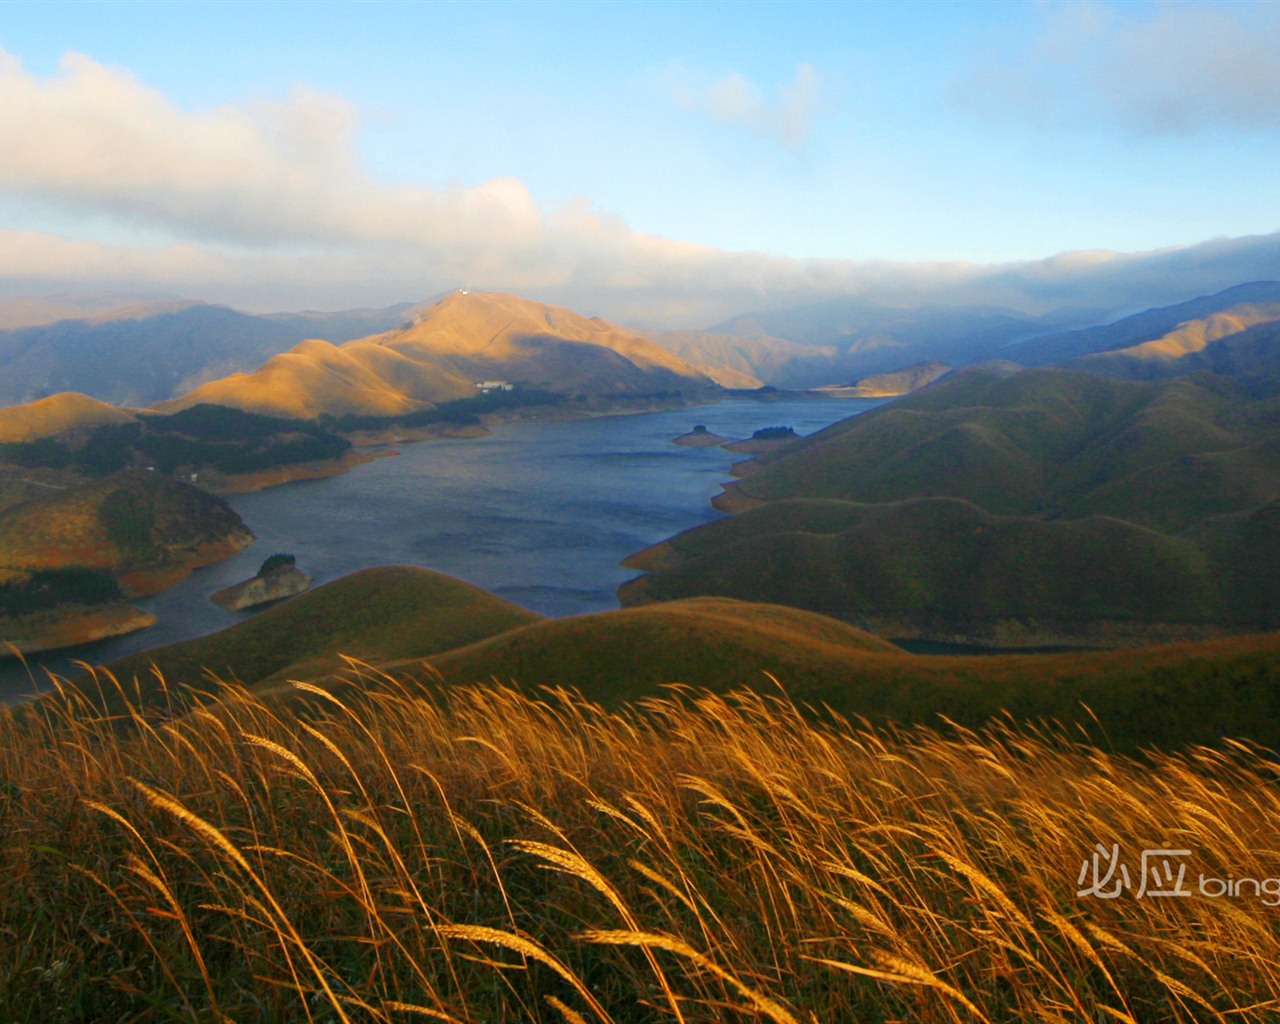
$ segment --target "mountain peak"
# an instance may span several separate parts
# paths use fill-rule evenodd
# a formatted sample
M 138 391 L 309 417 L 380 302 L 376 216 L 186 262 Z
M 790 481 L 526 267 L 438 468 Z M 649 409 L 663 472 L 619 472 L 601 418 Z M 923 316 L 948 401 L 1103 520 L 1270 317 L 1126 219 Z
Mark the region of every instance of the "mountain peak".
M 549 342 L 585 343 L 610 349 L 644 370 L 662 369 L 686 378 L 707 379 L 699 369 L 636 332 L 597 317 L 587 318 L 569 309 L 499 292 L 480 292 L 460 288 L 427 307 L 409 326 L 369 340 L 408 354 L 414 350 L 438 355 L 495 361 L 524 357 L 530 345 Z

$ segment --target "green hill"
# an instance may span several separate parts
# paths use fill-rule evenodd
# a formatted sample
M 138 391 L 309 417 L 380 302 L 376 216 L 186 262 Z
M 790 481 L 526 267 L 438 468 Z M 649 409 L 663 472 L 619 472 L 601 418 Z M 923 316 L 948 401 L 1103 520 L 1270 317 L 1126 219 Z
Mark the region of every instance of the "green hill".
M 424 569 L 387 567 L 355 572 L 219 633 L 118 660 L 99 671 L 100 686 L 87 677 L 73 683 L 92 705 L 112 714 L 124 708 L 123 693 L 136 708 L 166 717 L 187 708 L 187 688 L 208 692 L 219 679 L 249 685 L 258 696 L 291 702 L 312 700 L 289 686 L 292 679 L 311 681 L 341 695 L 357 690 L 432 691 L 476 684 L 514 684 L 531 692 L 547 687 L 566 687 L 610 708 L 656 696 L 670 683 L 714 691 L 783 689 L 800 704 L 875 723 L 939 724 L 942 718 L 975 727 L 1007 713 L 1021 721 L 1049 720 L 1101 729 L 1118 749 L 1210 743 L 1229 734 L 1280 746 L 1280 692 L 1272 685 L 1280 666 L 1280 634 L 1260 634 L 1120 651 L 956 656 L 914 655 L 834 618 L 789 607 L 703 597 L 561 619 L 545 619 L 460 581 Z M 57 706 L 52 697 L 29 706 L 31 713 Z M 344 656 L 369 667 L 352 668 Z
M 1273 683 L 1280 669 L 1280 634 L 1272 633 L 1113 651 L 951 656 L 909 654 L 867 633 L 815 614 L 763 604 L 700 598 L 533 624 L 430 658 L 430 672 L 410 664 L 382 666 L 397 679 L 424 686 L 513 683 L 531 691 L 543 686 L 565 686 L 609 707 L 657 695 L 664 684 L 677 683 L 718 692 L 739 689 L 785 693 L 821 715 L 829 711 L 855 721 L 939 726 L 944 720 L 977 728 L 1006 715 L 1019 722 L 1050 721 L 1099 733 L 1117 749 L 1133 752 L 1148 746 L 1171 748 L 1216 743 L 1224 736 L 1245 736 L 1265 745 L 1280 747 L 1280 692 Z
M 1233 381 L 1210 375 L 1151 383 L 1127 382 L 1045 368 L 1006 377 L 976 369 L 865 414 L 841 421 L 781 453 L 756 460 L 750 474 L 729 489 L 737 496 L 758 502 L 805 497 L 889 503 L 924 496 L 961 498 L 997 514 L 1073 516 L 1102 513 L 1160 527 L 1184 525 L 1201 517 L 1203 506 L 1223 504 L 1214 494 L 1226 483 L 1248 490 L 1255 505 L 1280 497 L 1280 464 L 1274 444 L 1280 437 L 1272 400 L 1255 399 Z M 1187 457 L 1218 459 L 1227 478 L 1196 488 L 1191 480 L 1182 496 L 1155 504 L 1150 499 L 1151 475 L 1178 474 Z
M 14 648 L 26 653 L 76 646 L 153 625 L 156 617 L 123 603 L 126 598 L 154 593 L 175 584 L 196 568 L 228 556 L 252 542 L 253 536 L 226 502 L 194 487 L 151 473 L 131 470 L 84 484 L 41 482 L 14 504 L 0 507 L 0 657 Z
M 1035 370 L 1007 376 L 972 369 L 890 405 L 847 419 L 778 452 L 755 459 L 719 504 L 741 514 L 693 530 L 627 561 L 651 574 L 622 588 L 624 604 L 708 594 L 783 603 L 831 614 L 889 635 L 1007 646 L 1132 643 L 1276 626 L 1280 571 L 1267 510 L 1280 500 L 1280 420 L 1276 398 L 1255 396 L 1238 382 L 1207 374 L 1156 382 L 1128 382 L 1057 370 Z
M 162 647 L 114 661 L 106 669 L 122 681 L 137 679 L 146 686 L 157 670 L 172 684 L 201 685 L 213 674 L 222 680 L 269 687 L 290 678 L 317 679 L 338 672 L 344 665 L 343 656 L 374 663 L 419 659 L 539 620 L 540 616 L 454 578 L 420 568 L 399 566 L 362 570 L 316 588 L 215 634 Z
M 1112 518 L 1092 517 L 1067 522 L 993 516 L 966 501 L 928 497 L 886 505 L 803 499 L 775 502 L 676 537 L 655 558 L 662 567 L 621 591 L 624 603 L 673 600 L 705 593 L 805 607 L 893 637 L 925 636 L 937 640 L 1002 647 L 1117 644 L 1211 635 L 1224 623 L 1246 630 L 1256 625 L 1253 609 L 1237 607 L 1224 588 L 1219 569 L 1199 545 Z
M 652 695 L 660 685 L 675 682 L 718 690 L 767 685 L 766 672 L 787 680 L 788 687 L 805 690 L 845 675 L 848 664 L 869 651 L 898 656 L 901 652 L 886 642 L 838 621 L 796 609 L 710 598 L 698 598 L 666 604 L 544 621 L 432 657 L 429 662 L 449 682 L 461 684 L 489 680 L 577 688 L 595 699 L 612 703 Z

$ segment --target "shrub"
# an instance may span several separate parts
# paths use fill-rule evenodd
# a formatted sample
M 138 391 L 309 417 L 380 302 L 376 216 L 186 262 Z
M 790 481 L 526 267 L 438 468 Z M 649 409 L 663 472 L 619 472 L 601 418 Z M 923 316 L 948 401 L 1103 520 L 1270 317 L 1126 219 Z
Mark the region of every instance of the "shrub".
M 275 553 L 264 560 L 257 573 L 257 577 L 264 577 L 277 569 L 288 566 L 293 566 L 297 563 L 294 554 L 282 553 Z
M 798 436 L 791 426 L 772 426 L 755 430 L 751 439 L 762 440 L 781 440 L 794 438 Z

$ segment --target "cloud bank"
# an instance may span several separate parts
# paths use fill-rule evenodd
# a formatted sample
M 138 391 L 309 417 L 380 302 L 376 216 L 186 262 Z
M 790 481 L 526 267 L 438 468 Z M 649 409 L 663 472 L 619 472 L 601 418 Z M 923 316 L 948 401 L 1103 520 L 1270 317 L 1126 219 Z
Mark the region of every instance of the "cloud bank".
M 158 290 L 258 309 L 335 308 L 416 300 L 459 286 L 511 291 L 642 325 L 709 325 L 736 313 L 843 296 L 889 304 L 981 302 L 1037 311 L 1063 305 L 1116 306 L 1173 301 L 1251 279 L 1280 277 L 1280 234 L 1218 242 L 1149 254 L 1086 253 L 1002 266 L 804 260 L 735 252 L 634 232 L 623 221 L 581 200 L 554 211 L 541 208 L 521 182 L 511 177 L 451 188 L 377 182 L 360 166 L 354 142 L 359 115 L 343 98 L 299 88 L 283 99 L 254 101 L 195 111 L 181 109 L 128 73 L 73 54 L 49 77 L 32 76 L 15 58 L 0 54 L 0 196 L 160 238 L 149 246 L 105 238 L 70 238 L 48 231 L 0 226 L 0 292 L 10 295 L 58 290 Z M 763 104 L 748 87 L 724 79 L 715 101 L 722 116 L 744 126 L 772 124 L 781 137 L 800 139 L 811 86 L 803 68 L 777 105 Z

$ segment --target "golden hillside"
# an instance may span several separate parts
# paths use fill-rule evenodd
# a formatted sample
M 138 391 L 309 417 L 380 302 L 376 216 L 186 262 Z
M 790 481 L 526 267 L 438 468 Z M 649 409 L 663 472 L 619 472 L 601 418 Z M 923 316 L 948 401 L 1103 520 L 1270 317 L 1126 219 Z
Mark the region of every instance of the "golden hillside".
M 77 392 L 63 392 L 23 405 L 0 408 L 0 443 L 32 440 L 80 428 L 130 422 L 136 418 L 129 412 Z
M 521 357 L 525 345 L 534 338 L 585 343 L 613 350 L 641 369 L 661 368 L 683 376 L 698 377 L 700 372 L 683 359 L 628 330 L 598 318 L 586 318 L 566 308 L 555 307 L 503 293 L 479 293 L 458 290 L 430 306 L 408 327 L 371 339 L 384 346 L 408 353 L 420 352 L 425 356 L 462 356 L 488 362 Z
M 150 594 L 175 584 L 195 568 L 233 554 L 254 538 L 236 513 L 221 500 L 193 486 L 170 479 L 159 473 L 127 471 L 64 489 L 55 489 L 0 513 L 0 576 L 11 576 L 41 569 L 76 567 L 101 570 L 116 576 L 127 596 Z
M 156 404 L 155 409 L 168 413 L 203 403 L 235 407 L 254 413 L 304 419 L 316 418 L 320 413 L 391 415 L 413 412 L 436 402 L 475 393 L 472 384 L 436 367 L 424 367 L 362 343 L 340 347 L 314 338 L 276 356 L 252 373 L 237 373 L 203 385 L 179 399 Z
M 715 386 L 709 377 L 685 361 L 645 339 L 600 319 L 587 319 L 571 311 L 497 293 L 455 292 L 429 307 L 406 327 L 337 346 L 313 339 L 273 358 L 252 374 L 239 373 L 205 384 L 179 399 L 158 404 L 156 408 L 167 413 L 204 402 L 273 415 L 312 419 L 320 414 L 399 415 L 475 394 L 477 381 L 496 379 L 572 396 L 641 398 L 684 395 Z
M 1280 302 L 1240 304 L 1208 316 L 1180 323 L 1174 330 L 1146 342 L 1095 354 L 1086 358 L 1085 363 L 1108 362 L 1118 359 L 1150 361 L 1176 360 L 1203 351 L 1213 344 L 1259 325 L 1280 320 Z

